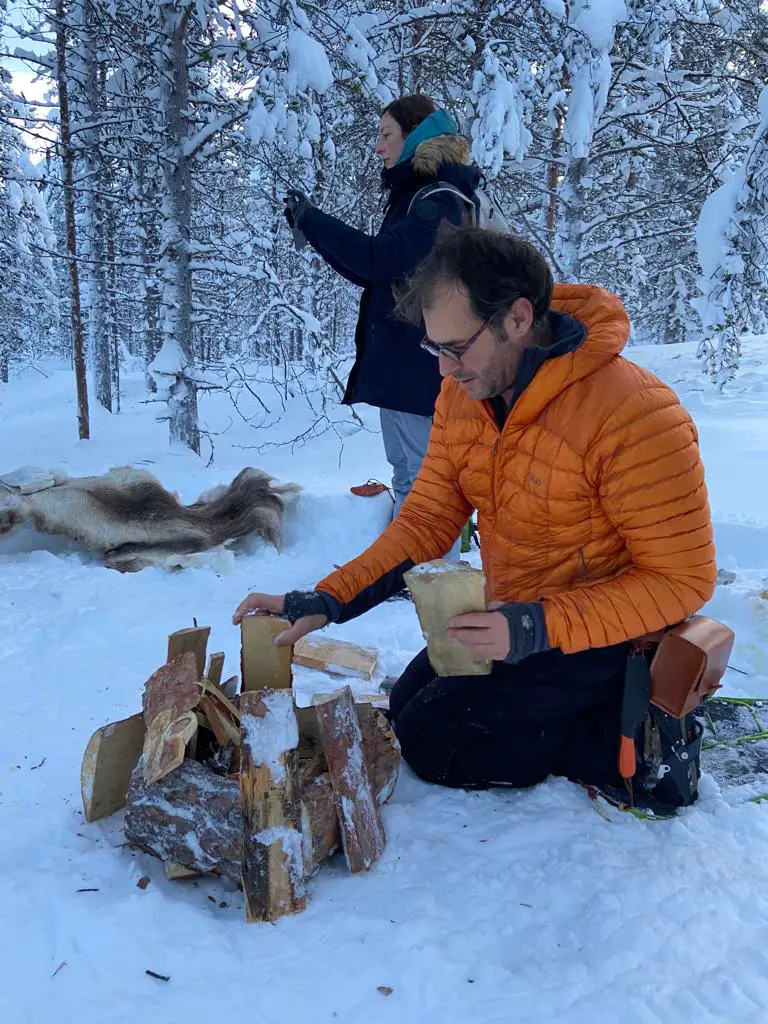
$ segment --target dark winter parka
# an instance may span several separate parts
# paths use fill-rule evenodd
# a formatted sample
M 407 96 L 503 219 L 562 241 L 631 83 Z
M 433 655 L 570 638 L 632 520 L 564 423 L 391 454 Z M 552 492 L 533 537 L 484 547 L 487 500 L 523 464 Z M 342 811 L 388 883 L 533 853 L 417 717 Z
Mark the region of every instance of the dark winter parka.
M 465 217 L 469 207 L 450 192 L 442 192 L 418 201 L 408 214 L 409 203 L 422 187 L 438 180 L 449 182 L 470 197 L 479 183 L 479 171 L 470 165 L 467 141 L 457 135 L 443 135 L 420 142 L 413 157 L 385 170 L 382 177 L 390 191 L 383 222 L 377 236 L 368 235 L 313 207 L 302 216 L 301 229 L 309 242 L 332 268 L 363 290 L 355 336 L 356 356 L 344 397 L 345 405 L 361 402 L 385 409 L 432 416 L 441 381 L 437 360 L 419 346 L 424 334 L 423 328 L 411 326 L 394 317 L 393 285 L 412 273 L 433 247 L 438 227 L 443 218 L 459 225 Z

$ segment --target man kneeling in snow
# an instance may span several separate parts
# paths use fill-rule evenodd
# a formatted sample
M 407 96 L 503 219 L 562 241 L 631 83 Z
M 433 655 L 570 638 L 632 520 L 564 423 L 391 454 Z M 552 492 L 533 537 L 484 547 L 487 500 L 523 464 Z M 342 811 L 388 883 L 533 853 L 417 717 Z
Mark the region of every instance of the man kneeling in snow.
M 716 575 L 712 529 L 695 427 L 673 392 L 655 377 L 620 356 L 629 334 L 628 318 L 617 296 L 590 285 L 556 285 L 542 256 L 523 240 L 481 228 L 442 230 L 437 246 L 401 292 L 400 313 L 415 321 L 423 315 L 427 332 L 423 345 L 438 358 L 443 379 L 426 460 L 398 516 L 368 550 L 320 582 L 315 591 L 278 595 L 250 594 L 235 611 L 234 622 L 253 610 L 285 615 L 294 624 L 280 638 L 286 644 L 325 624 L 354 618 L 403 588 L 403 572 L 448 550 L 476 508 L 490 611 L 455 617 L 451 634 L 494 664 L 490 676 L 436 678 L 424 651 L 408 666 L 391 692 L 390 713 L 406 761 L 423 779 L 451 786 L 531 785 L 553 773 L 600 785 L 618 784 L 619 713 L 630 641 L 678 622 L 700 609 L 712 594 Z

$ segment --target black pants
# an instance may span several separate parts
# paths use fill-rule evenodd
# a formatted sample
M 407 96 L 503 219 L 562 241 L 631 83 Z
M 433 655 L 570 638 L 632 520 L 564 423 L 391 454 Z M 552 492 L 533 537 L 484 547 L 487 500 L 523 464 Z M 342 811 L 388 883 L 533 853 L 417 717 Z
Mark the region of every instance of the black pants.
M 406 762 L 424 780 L 449 786 L 480 788 L 495 784 L 522 787 L 540 782 L 551 774 L 600 785 L 620 785 L 617 767 L 621 702 L 629 644 L 565 655 L 556 650 L 528 658 L 515 667 L 495 662 L 489 676 L 436 677 L 424 650 L 409 664 L 390 695 L 390 715 Z

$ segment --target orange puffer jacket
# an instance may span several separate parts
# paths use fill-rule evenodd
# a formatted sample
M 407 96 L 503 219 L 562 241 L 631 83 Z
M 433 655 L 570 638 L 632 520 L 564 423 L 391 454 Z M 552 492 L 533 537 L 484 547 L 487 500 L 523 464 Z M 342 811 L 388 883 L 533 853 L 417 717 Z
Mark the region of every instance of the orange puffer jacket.
M 317 585 L 344 605 L 346 618 L 364 609 L 364 593 L 397 568 L 434 559 L 449 549 L 473 509 L 477 510 L 488 601 L 542 601 L 550 644 L 568 653 L 622 642 L 678 622 L 701 608 L 713 592 L 716 573 L 712 528 L 695 426 L 672 390 L 648 372 L 620 356 L 630 329 L 621 300 L 601 288 L 583 285 L 556 286 L 552 307 L 586 325 L 587 337 L 575 351 L 544 361 L 499 428 L 489 404 L 471 399 L 451 378 L 445 379 L 437 404 L 427 457 L 400 514 L 368 550 Z

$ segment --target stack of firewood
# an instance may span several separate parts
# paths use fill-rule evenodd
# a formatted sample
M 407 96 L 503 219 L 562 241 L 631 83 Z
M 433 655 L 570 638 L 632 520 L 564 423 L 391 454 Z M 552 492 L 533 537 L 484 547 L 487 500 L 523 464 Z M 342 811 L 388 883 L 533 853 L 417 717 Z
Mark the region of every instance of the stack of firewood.
M 376 651 L 337 641 L 309 638 L 293 648 L 276 648 L 273 637 L 288 625 L 282 620 L 251 615 L 242 621 L 241 675 L 223 681 L 224 654 L 212 654 L 205 665 L 210 627 L 187 628 L 169 636 L 166 662 L 145 682 L 142 713 L 96 730 L 83 757 L 81 780 L 86 820 L 95 821 L 126 807 L 125 834 L 127 842 L 162 859 L 169 879 L 205 874 L 226 876 L 243 886 L 248 921 L 270 920 L 305 908 L 308 879 L 335 850 L 342 848 L 351 872 L 366 871 L 380 857 L 386 842 L 379 809 L 393 791 L 399 767 L 399 747 L 386 717 L 371 703 L 355 703 L 349 686 L 314 700 L 312 707 L 296 708 L 292 687 L 292 663 L 370 679 L 376 665 Z

